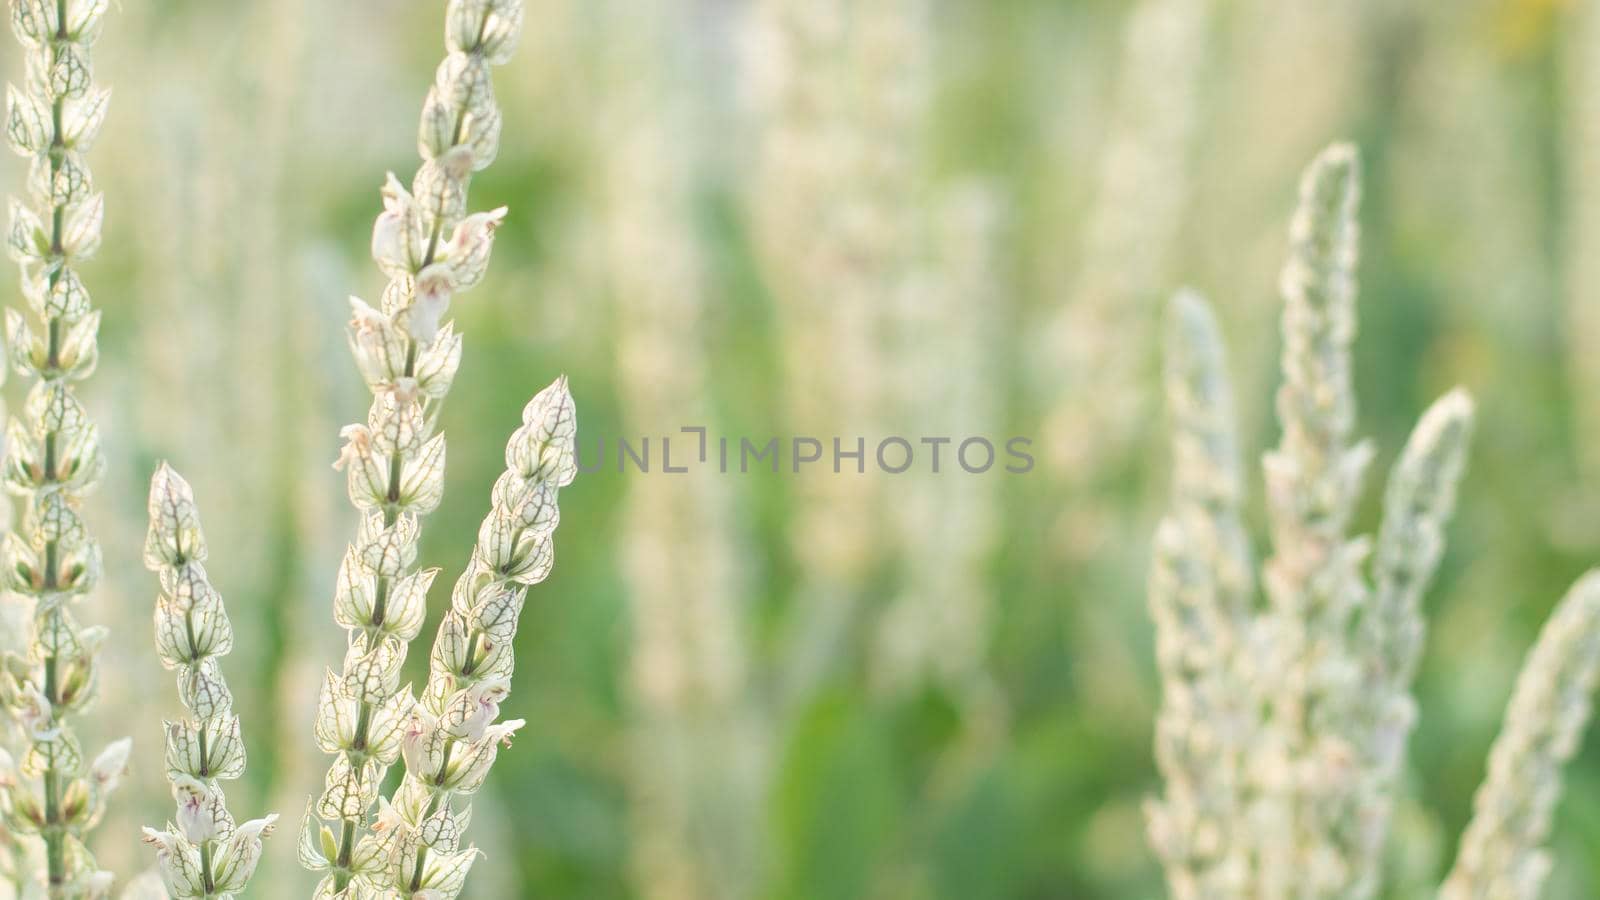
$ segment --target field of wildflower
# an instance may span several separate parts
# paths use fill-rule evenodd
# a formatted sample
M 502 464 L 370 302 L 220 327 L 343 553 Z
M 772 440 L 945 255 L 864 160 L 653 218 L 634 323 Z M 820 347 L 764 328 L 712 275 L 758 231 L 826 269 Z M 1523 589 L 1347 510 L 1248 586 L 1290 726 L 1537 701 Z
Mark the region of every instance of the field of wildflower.
M 0 180 L 9 203 L 0 655 L 0 897 L 573 897 L 585 900 L 1410 900 L 1566 900 L 1600 894 L 1600 742 L 1585 736 L 1599 664 L 1600 464 L 1600 4 L 1592 0 L 353 0 L 146 1 L 10 0 L 0 70 L 9 85 Z

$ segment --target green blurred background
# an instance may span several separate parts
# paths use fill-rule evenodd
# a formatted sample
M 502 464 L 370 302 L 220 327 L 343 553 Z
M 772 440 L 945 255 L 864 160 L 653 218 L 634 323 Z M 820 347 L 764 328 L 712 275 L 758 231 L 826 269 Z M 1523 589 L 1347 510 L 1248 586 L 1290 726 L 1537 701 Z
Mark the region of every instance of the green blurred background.
M 1135 898 L 1162 894 L 1139 805 L 1158 785 L 1148 746 L 1157 691 L 1143 593 L 1146 548 L 1165 488 L 1165 447 L 1153 359 L 1163 298 L 1184 283 L 1207 293 L 1224 318 L 1250 453 L 1275 441 L 1276 281 L 1298 169 L 1331 139 L 1357 141 L 1366 172 L 1357 373 L 1361 423 L 1386 466 L 1427 401 L 1458 383 L 1478 397 L 1480 425 L 1447 556 L 1427 603 L 1431 623 L 1406 792 L 1396 823 L 1390 896 L 1422 896 L 1447 867 L 1518 664 L 1554 600 L 1600 551 L 1600 7 L 1582 0 L 1143 0 L 942 0 L 904 28 L 921 49 L 840 67 L 831 86 L 870 165 L 814 172 L 774 152 L 774 113 L 772 46 L 750 37 L 771 11 L 731 0 L 531 0 L 522 50 L 495 76 L 506 123 L 498 162 L 472 180 L 473 207 L 511 206 L 486 281 L 452 307 L 467 352 L 442 422 L 451 444 L 446 501 L 425 523 L 422 563 L 460 570 L 522 403 L 562 371 L 579 403 L 580 448 L 706 423 L 715 435 L 987 434 L 1032 436 L 1041 464 L 1024 476 L 668 476 L 590 472 L 563 493 L 555 574 L 529 595 L 508 714 L 530 722 L 477 801 L 472 835 L 488 853 L 469 879 L 468 896 L 594 898 Z M 84 731 L 135 737 L 135 777 L 96 836 L 101 862 L 128 874 L 149 864 L 135 827 L 171 814 L 159 772 L 159 716 L 177 705 L 147 637 L 154 582 L 138 565 L 145 482 L 156 460 L 169 459 L 195 484 L 239 642 L 227 663 L 252 756 L 230 805 L 284 814 L 251 897 L 303 896 L 308 882 L 293 862 L 294 825 L 325 766 L 309 736 L 316 682 L 341 651 L 329 608 L 333 576 L 354 523 L 334 461 L 340 425 L 364 415 L 366 399 L 342 337 L 348 293 L 375 298 L 382 281 L 365 254 L 383 171 L 414 172 L 416 112 L 440 53 L 441 3 L 407 0 L 140 0 L 114 12 L 98 51 L 97 78 L 117 91 L 106 133 L 89 158 L 109 208 L 104 251 L 83 273 L 105 315 L 101 369 L 84 391 L 105 436 L 110 472 L 91 509 L 109 572 L 82 618 L 114 627 L 103 698 Z M 1574 764 L 1555 831 L 1554 899 L 1600 893 L 1600 756 L 1592 746 Z M 858 266 L 787 260 L 840 237 L 826 211 L 856 203 L 923 250 L 864 237 Z M 884 646 L 923 640 L 922 618 L 949 608 L 953 663 L 880 678 Z M 982 226 L 938 243 L 940 198 L 978 184 Z M 916 269 L 878 308 L 861 270 Z M 864 399 L 849 388 L 861 367 L 891 385 Z M 916 16 L 917 4 L 872 0 L 878 16 Z M 833 628 L 806 623 L 846 596 Z M 20 191 L 22 168 L 7 158 L 3 184 Z M 13 80 L 22 66 L 8 43 L 0 60 Z M 870 310 L 864 336 L 841 308 Z M 1358 524 L 1376 525 L 1373 489 Z M 805 203 L 824 213 L 806 235 Z

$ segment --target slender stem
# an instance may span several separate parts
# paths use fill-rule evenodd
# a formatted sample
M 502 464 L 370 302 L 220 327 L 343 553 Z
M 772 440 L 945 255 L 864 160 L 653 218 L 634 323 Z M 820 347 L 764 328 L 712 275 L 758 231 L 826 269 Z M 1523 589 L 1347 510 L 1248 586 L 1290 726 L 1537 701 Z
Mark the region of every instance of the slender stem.
M 476 657 L 482 634 L 480 630 L 474 629 L 471 633 L 462 671 L 462 676 L 471 676 L 476 668 Z
M 350 883 L 351 875 L 350 866 L 355 836 L 356 822 L 351 819 L 342 820 L 340 846 L 335 865 L 334 875 L 336 888 L 341 891 Z
M 66 860 L 60 810 L 62 785 L 61 776 L 52 753 L 50 768 L 43 775 L 46 826 L 44 830 L 48 879 L 52 894 L 57 893 L 66 880 Z M 52 192 L 63 161 L 64 135 L 63 123 L 64 98 L 56 97 L 52 103 L 52 134 L 49 155 Z M 57 656 L 53 654 L 44 659 L 44 693 L 54 717 L 61 702 Z M 57 258 L 63 253 L 64 206 L 52 203 L 50 253 Z M 46 542 L 44 565 L 44 587 L 48 592 L 57 586 L 58 552 L 57 541 Z M 44 436 L 44 479 L 53 482 L 56 478 L 57 434 L 53 430 Z M 59 357 L 61 330 L 59 317 L 52 316 L 47 321 L 48 345 L 48 367 L 53 370 Z M 66 15 L 65 0 L 57 0 L 57 41 L 65 38 Z M 61 270 L 59 266 L 50 275 L 51 288 L 58 281 Z
M 45 820 L 44 835 L 46 846 L 48 880 L 54 896 L 66 879 L 66 863 L 60 811 L 61 789 L 61 778 L 52 753 L 50 766 L 43 775 L 43 786 L 45 802 Z M 52 708 L 52 716 L 59 700 L 58 663 L 57 657 L 53 655 L 44 659 L 44 693 Z
M 202 881 L 206 896 L 211 896 L 215 890 L 215 885 L 212 867 L 213 841 L 208 840 L 200 843 L 200 861 Z
M 48 880 L 53 894 L 65 881 L 65 859 L 63 835 L 59 822 L 60 814 L 60 777 L 53 766 L 44 773 L 43 780 L 46 822 L 43 832 L 46 847 Z
M 352 742 L 354 751 L 365 751 L 369 732 L 372 709 L 370 704 L 363 702 L 360 706 L 355 734 Z
M 199 774 L 203 777 L 210 777 L 209 762 L 208 739 L 204 721 L 197 721 L 198 745 L 200 760 L 200 769 Z

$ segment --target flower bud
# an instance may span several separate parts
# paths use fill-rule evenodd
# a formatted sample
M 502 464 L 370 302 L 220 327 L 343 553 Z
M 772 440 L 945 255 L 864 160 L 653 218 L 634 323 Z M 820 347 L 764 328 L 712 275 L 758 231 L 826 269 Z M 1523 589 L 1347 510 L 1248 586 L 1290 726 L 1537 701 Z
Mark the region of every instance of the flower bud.
M 434 668 L 450 673 L 465 673 L 468 662 L 470 628 L 464 616 L 454 610 L 449 610 L 443 618 L 436 635 L 431 656 L 431 662 Z
M 469 215 L 459 222 L 445 249 L 451 283 L 456 291 L 464 291 L 478 285 L 487 270 L 495 232 L 507 214 L 507 208 L 503 206 L 491 211 Z
M 317 815 L 326 820 L 361 819 L 376 800 L 378 789 L 378 770 L 372 762 L 353 764 L 349 755 L 341 754 L 336 757 L 325 779 L 325 789 L 317 802 Z
M 440 570 L 435 567 L 412 573 L 397 580 L 392 586 L 381 628 L 401 641 L 409 642 L 417 636 L 426 616 L 426 594 Z
M 377 395 L 369 410 L 367 429 L 375 452 L 384 456 L 399 454 L 406 456 L 414 455 L 428 437 L 430 427 L 419 404 L 401 402 L 391 392 Z
M 479 55 L 463 52 L 451 52 L 444 58 L 436 69 L 434 87 L 440 101 L 457 115 L 481 115 L 495 104 L 493 89 L 488 62 Z
M 444 488 L 446 445 L 442 432 L 429 440 L 402 468 L 398 500 L 401 507 L 415 514 L 425 514 L 434 510 L 441 501 Z
M 199 721 L 166 721 L 165 763 L 170 777 L 184 775 L 194 779 L 235 779 L 242 775 L 247 762 L 237 715 L 218 715 Z
M 411 275 L 420 264 L 427 239 L 427 231 L 419 204 L 391 172 L 387 176 L 381 193 L 384 209 L 375 220 L 371 244 L 371 254 L 385 274 L 393 279 Z
M 152 476 L 147 506 L 149 519 L 145 549 L 145 566 L 154 571 L 183 566 L 190 561 L 203 561 L 206 557 L 206 547 L 192 490 L 189 484 L 163 461 Z
M 576 438 L 576 424 L 575 407 L 564 375 L 539 393 L 528 403 L 523 412 L 523 426 L 517 434 L 520 439 L 507 446 L 507 468 L 519 471 L 527 480 L 549 480 L 559 488 L 570 484 L 576 474 L 575 442 Z
M 358 633 L 352 638 L 344 662 L 344 690 L 357 699 L 369 703 L 381 703 L 393 696 L 399 684 L 400 670 L 405 654 L 405 646 L 398 641 L 380 634 L 370 641 L 366 635 Z

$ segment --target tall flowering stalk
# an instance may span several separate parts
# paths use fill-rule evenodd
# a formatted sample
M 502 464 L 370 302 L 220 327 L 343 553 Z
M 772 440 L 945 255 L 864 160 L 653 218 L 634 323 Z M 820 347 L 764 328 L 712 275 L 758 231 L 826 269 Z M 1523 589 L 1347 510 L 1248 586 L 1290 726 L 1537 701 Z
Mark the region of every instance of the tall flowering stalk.
M 916 133 L 927 94 L 926 4 L 918 0 L 764 0 L 754 8 L 759 51 L 755 74 L 763 87 L 758 184 L 752 199 L 758 247 L 776 297 L 781 330 L 786 411 L 795 434 L 872 434 L 885 427 L 887 310 L 916 299 L 912 277 L 918 238 Z M 853 623 L 863 613 L 865 583 L 883 559 L 882 487 L 843 460 L 839 473 L 818 469 L 799 478 L 792 545 L 805 577 L 796 589 L 795 618 L 785 671 L 785 698 L 803 698 L 834 673 Z M 856 448 L 843 436 L 838 447 L 847 454 Z
M 1244 832 L 1242 783 L 1249 743 L 1259 726 L 1247 712 L 1261 702 L 1262 685 L 1251 679 L 1246 651 L 1254 602 L 1253 562 L 1240 511 L 1244 494 L 1232 395 L 1221 338 L 1210 309 L 1198 295 L 1183 292 L 1172 304 L 1167 342 L 1166 386 L 1173 429 L 1172 509 L 1157 529 L 1148 591 L 1164 698 L 1155 726 L 1155 759 L 1165 781 L 1163 797 L 1147 805 L 1152 843 L 1166 867 L 1172 895 L 1177 900 L 1242 896 L 1248 873 L 1248 835 Z
M 724 479 L 703 465 L 678 476 L 630 480 L 622 546 L 631 612 L 629 777 L 633 885 L 643 900 L 713 900 L 751 896 L 762 881 L 765 821 L 761 808 L 770 761 L 759 704 L 761 684 L 752 661 L 745 557 L 740 552 L 734 500 Z M 712 419 L 706 397 L 713 382 L 707 359 L 706 260 L 691 222 L 699 146 L 690 139 L 687 95 L 671 64 L 686 35 L 683 3 L 630 2 L 608 4 L 602 107 L 592 116 L 605 147 L 596 174 L 596 201 L 602 212 L 606 285 L 619 306 L 617 368 L 619 398 L 631 432 L 645 434 Z
M 1249 544 L 1240 521 L 1242 489 L 1234 437 L 1234 418 L 1219 338 L 1204 302 L 1188 294 L 1175 303 L 1167 385 L 1175 425 L 1173 511 L 1159 528 L 1150 587 L 1164 697 L 1155 746 L 1167 789 L 1150 807 L 1151 836 L 1175 898 L 1370 897 L 1378 886 L 1380 858 L 1406 739 L 1416 714 L 1409 686 L 1421 648 L 1420 599 L 1438 564 L 1469 437 L 1473 405 L 1463 392 L 1450 392 L 1425 413 L 1391 474 L 1376 557 L 1369 562 L 1370 540 L 1346 534 L 1371 448 L 1352 439 L 1356 405 L 1351 380 L 1359 176 L 1353 148 L 1339 144 L 1323 152 L 1306 172 L 1291 230 L 1291 256 L 1283 274 L 1283 384 L 1276 399 L 1283 439 L 1264 461 L 1274 552 L 1262 571 L 1265 605 L 1256 600 Z
M 70 607 L 100 580 L 100 551 L 77 512 L 81 497 L 95 485 L 104 467 L 96 430 L 71 387 L 95 367 L 99 319 L 76 267 L 99 247 L 104 208 L 84 158 L 104 122 L 110 92 L 92 84 L 91 51 L 108 7 L 107 0 L 12 0 L 11 29 L 24 48 L 26 75 L 21 87 L 7 85 L 6 136 L 11 149 L 30 160 L 26 199 L 9 201 L 8 252 L 21 268 L 22 292 L 39 325 L 38 331 L 17 309 L 5 311 L 11 366 L 34 380 L 20 417 L 9 419 L 4 477 L 7 489 L 26 500 L 21 528 L 4 537 L 5 588 L 32 600 L 32 632 L 25 657 L 7 656 L 0 698 L 25 729 L 27 746 L 20 761 L 0 760 L 7 830 L 43 839 L 44 872 L 32 873 L 55 896 L 96 895 L 109 889 L 110 874 L 98 871 L 82 837 L 99 819 L 129 751 L 126 739 L 116 742 L 88 767 L 67 716 L 84 710 L 95 694 L 97 652 L 106 635 L 102 628 L 80 626 Z
M 901 476 L 888 489 L 895 500 L 889 519 L 900 587 L 890 599 L 877 626 L 871 678 L 889 696 L 905 696 L 933 683 L 944 689 L 969 713 L 986 720 L 1003 713 L 986 666 L 992 592 L 984 570 L 994 546 L 998 523 L 993 480 L 926 472 Z M 902 412 L 896 425 L 902 434 L 993 434 L 1000 392 L 994 348 L 1001 291 L 998 258 L 1002 206 L 988 184 L 968 184 L 949 190 L 939 205 L 936 227 L 924 260 L 921 287 L 899 312 L 894 407 Z
M 1278 688 L 1268 699 L 1274 726 L 1268 742 L 1271 771 L 1282 777 L 1265 808 L 1282 826 L 1263 836 L 1260 873 L 1264 890 L 1286 890 L 1296 879 L 1321 896 L 1331 896 L 1353 881 L 1351 847 L 1337 835 L 1336 807 L 1351 787 L 1347 780 L 1358 774 L 1352 748 L 1341 730 L 1352 711 L 1352 682 L 1361 664 L 1346 634 L 1370 595 L 1361 571 L 1370 547 L 1365 539 L 1352 540 L 1346 532 L 1374 449 L 1368 442 L 1354 443 L 1355 400 L 1351 376 L 1350 347 L 1355 335 L 1355 270 L 1358 235 L 1359 176 L 1354 148 L 1342 144 L 1325 150 L 1307 171 L 1290 231 L 1291 254 L 1280 281 L 1284 296 L 1282 378 L 1276 405 L 1283 433 L 1278 447 L 1263 460 L 1274 553 L 1264 566 L 1263 583 L 1269 602 L 1274 650 L 1282 659 Z M 1297 767 L 1317 770 L 1316 776 L 1294 771 Z
M 400 687 L 400 670 L 409 644 L 423 626 L 426 594 L 438 570 L 415 568 L 420 517 L 438 506 L 442 493 L 446 442 L 436 431 L 438 413 L 460 361 L 461 340 L 442 319 L 452 295 L 478 284 L 487 268 L 493 233 L 506 210 L 466 214 L 469 175 L 489 165 L 497 151 L 501 122 L 490 79 L 491 68 L 510 59 L 523 23 L 520 0 L 450 0 L 446 8 L 446 55 L 423 105 L 417 145 L 424 161 L 408 191 L 391 172 L 382 191 L 384 210 L 373 225 L 372 254 L 389 281 L 378 309 L 352 297 L 351 349 L 374 399 L 365 423 L 346 426 L 342 433 L 347 442 L 337 465 L 347 469 L 349 496 L 363 518 L 356 538 L 344 555 L 334 599 L 335 620 L 348 631 L 348 647 L 341 673 L 328 672 L 319 700 L 316 727 L 318 746 L 336 757 L 325 778 L 325 789 L 307 814 L 337 825 L 337 834 L 301 853 L 306 866 L 327 873 L 318 887 L 318 896 L 342 895 L 359 875 L 370 885 L 390 882 L 389 862 L 377 853 L 387 837 L 363 839 L 384 772 L 400 755 L 403 735 L 414 702 L 410 689 Z
M 1549 619 L 1520 674 L 1501 731 L 1490 752 L 1487 778 L 1474 797 L 1474 814 L 1464 834 L 1456 862 L 1439 893 L 1439 900 L 1535 900 L 1552 863 L 1543 846 L 1561 789 L 1561 767 L 1577 752 L 1583 731 L 1591 715 L 1591 698 L 1600 674 L 1600 572 L 1591 572 L 1576 583 Z
M 245 888 L 261 857 L 263 838 L 272 831 L 277 814 L 235 825 L 219 782 L 241 777 L 246 763 L 239 718 L 232 710 L 232 697 L 218 663 L 232 648 L 233 634 L 221 596 L 211 585 L 203 565 L 207 549 L 191 487 L 164 462 L 152 476 L 149 500 L 149 527 L 144 554 L 145 566 L 159 575 L 161 590 L 155 609 L 156 646 L 163 665 L 178 672 L 179 695 L 191 717 L 166 724 L 166 768 L 176 804 L 176 825 L 169 822 L 164 829 L 144 828 L 146 842 L 157 847 L 158 867 L 167 892 L 175 898 L 230 897 Z
M 1044 463 L 1081 494 L 1071 505 L 1063 534 L 1075 556 L 1092 555 L 1091 534 L 1108 541 L 1105 501 L 1093 502 L 1092 492 L 1132 456 L 1148 437 L 1152 357 L 1150 329 L 1169 278 L 1190 194 L 1191 161 L 1212 10 L 1212 0 L 1142 0 L 1128 15 L 1119 67 L 1119 84 L 1096 174 L 1095 198 L 1087 219 L 1081 266 L 1069 285 L 1068 301 L 1039 336 L 1046 354 L 1038 376 L 1047 410 L 1043 425 Z

